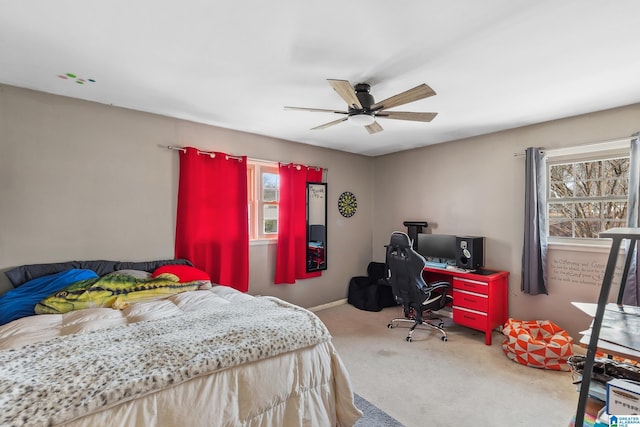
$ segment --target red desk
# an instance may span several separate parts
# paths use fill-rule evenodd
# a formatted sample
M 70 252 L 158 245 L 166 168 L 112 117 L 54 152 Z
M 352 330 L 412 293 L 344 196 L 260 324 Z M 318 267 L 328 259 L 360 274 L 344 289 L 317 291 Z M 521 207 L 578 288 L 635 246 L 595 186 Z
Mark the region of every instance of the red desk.
M 465 273 L 444 269 L 425 267 L 423 273 L 425 281 L 430 282 L 438 280 L 445 280 L 451 284 L 453 301 L 452 310 L 454 323 L 485 332 L 485 344 L 491 346 L 492 330 L 498 326 L 502 326 L 508 319 L 508 272 L 484 270 L 483 272 Z

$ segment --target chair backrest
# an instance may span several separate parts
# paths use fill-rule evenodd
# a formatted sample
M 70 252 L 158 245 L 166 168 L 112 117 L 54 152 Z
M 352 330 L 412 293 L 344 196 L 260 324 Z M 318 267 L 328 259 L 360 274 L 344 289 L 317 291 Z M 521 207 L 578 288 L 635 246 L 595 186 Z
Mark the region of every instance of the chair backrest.
M 405 308 L 412 307 L 419 311 L 422 302 L 429 298 L 429 293 L 424 291 L 427 287 L 422 275 L 426 262 L 424 258 L 413 249 L 411 240 L 407 234 L 402 232 L 393 232 L 390 239 L 386 254 L 387 262 L 390 273 L 390 280 L 393 292 L 398 302 L 403 304 Z
M 326 233 L 324 225 L 316 224 L 312 224 L 311 226 L 310 224 L 309 239 L 311 241 L 324 242 L 326 238 L 325 233 Z

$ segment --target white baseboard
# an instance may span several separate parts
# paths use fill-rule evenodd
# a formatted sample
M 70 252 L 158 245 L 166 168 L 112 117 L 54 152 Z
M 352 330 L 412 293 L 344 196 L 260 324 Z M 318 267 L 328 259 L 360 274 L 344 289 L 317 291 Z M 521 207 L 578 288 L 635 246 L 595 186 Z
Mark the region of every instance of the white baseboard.
M 346 298 L 324 304 L 317 306 L 309 308 L 307 309 L 313 312 L 315 312 L 334 307 L 348 303 Z

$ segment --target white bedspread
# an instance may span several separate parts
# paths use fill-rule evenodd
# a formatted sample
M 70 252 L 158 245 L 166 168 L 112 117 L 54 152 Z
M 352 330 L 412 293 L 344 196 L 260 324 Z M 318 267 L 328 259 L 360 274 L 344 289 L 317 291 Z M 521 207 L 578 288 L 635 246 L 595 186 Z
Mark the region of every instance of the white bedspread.
M 222 287 L 215 287 L 210 291 L 197 291 L 180 294 L 166 300 L 135 304 L 125 310 L 93 309 L 57 315 L 43 315 L 19 320 L 0 327 L 0 368 L 0 425 L 57 425 L 72 422 L 76 425 L 116 425 L 116 421 L 126 425 L 275 425 L 289 419 L 297 425 L 350 425 L 360 416 L 352 401 L 352 393 L 347 374 L 330 342 L 329 331 L 313 313 L 275 298 L 250 296 Z M 291 368 L 304 366 L 303 372 L 289 372 Z M 262 388 L 271 390 L 251 390 L 252 385 Z M 206 408 L 216 408 L 217 413 Z

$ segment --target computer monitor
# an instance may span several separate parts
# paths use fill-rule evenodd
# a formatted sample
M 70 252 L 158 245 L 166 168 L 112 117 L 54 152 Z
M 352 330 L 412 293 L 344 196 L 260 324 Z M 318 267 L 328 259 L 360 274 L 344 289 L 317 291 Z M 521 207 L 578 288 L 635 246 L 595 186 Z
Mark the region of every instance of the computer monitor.
M 433 260 L 434 258 L 438 258 L 440 262 L 445 262 L 448 260 L 455 260 L 457 256 L 456 251 L 456 235 L 418 233 L 417 238 L 417 252 L 419 253 L 428 260 Z

